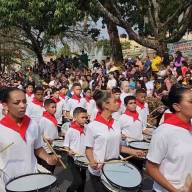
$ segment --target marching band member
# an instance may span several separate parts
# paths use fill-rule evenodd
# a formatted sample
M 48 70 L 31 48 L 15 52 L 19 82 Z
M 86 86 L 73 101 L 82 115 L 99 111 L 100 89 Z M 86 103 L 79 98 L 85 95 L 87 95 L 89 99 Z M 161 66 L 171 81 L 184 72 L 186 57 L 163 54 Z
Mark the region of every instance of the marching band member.
M 43 115 L 40 120 L 39 124 L 41 135 L 47 139 L 50 143 L 50 145 L 53 141 L 53 140 L 58 138 L 57 121 L 57 120 L 54 115 L 56 111 L 56 103 L 51 99 L 46 99 L 44 103 L 45 110 L 43 113 Z M 55 166 L 47 164 L 47 162 L 39 158 L 37 158 L 39 164 L 46 168 L 47 169 L 52 173 L 54 173 Z M 47 148 L 47 144 L 45 142 L 44 144 L 44 148 L 47 152 L 47 153 L 51 154 L 51 151 Z
M 87 110 L 81 107 L 78 107 L 74 109 L 73 114 L 74 121 L 72 122 L 71 123 L 69 128 L 66 133 L 64 142 L 64 146 L 68 151 L 69 149 L 68 155 L 69 153 L 68 159 L 68 163 L 70 167 L 72 173 L 73 179 L 71 185 L 68 187 L 67 192 L 75 192 L 73 191 L 83 192 L 84 190 L 86 179 L 86 169 L 84 169 L 75 164 L 73 156 L 74 154 L 85 155 L 85 150 L 84 139 L 85 137 L 84 126 L 87 120 Z
M 136 92 L 136 103 L 137 107 L 136 109 L 139 114 L 139 118 L 142 122 L 143 129 L 145 129 L 147 126 L 147 118 L 149 114 L 149 110 L 148 105 L 146 102 L 145 104 L 146 92 L 144 89 L 137 89 Z
M 92 99 L 92 93 L 90 88 L 86 88 L 85 90 L 84 88 L 84 98 L 82 99 L 84 103 L 85 101 L 85 107 L 87 110 L 88 116 L 88 120 L 89 120 L 91 121 L 95 119 L 97 112 L 96 105 L 94 99 Z
M 38 123 L 39 123 L 39 121 L 43 114 L 44 109 L 43 105 L 43 101 L 44 89 L 41 87 L 36 87 L 34 91 L 34 96 L 31 103 L 27 105 L 26 113 L 30 118 Z
M 63 99 L 60 99 L 59 94 L 59 89 L 55 88 L 53 88 L 52 91 L 52 95 L 51 99 L 56 103 L 56 111 L 55 116 L 57 120 L 59 126 L 58 129 L 60 133 L 60 127 L 62 124 L 64 114 L 65 102 Z
M 85 108 L 86 107 L 85 105 L 85 101 L 83 101 L 81 95 L 82 89 L 80 84 L 78 83 L 74 83 L 72 87 L 73 94 L 72 96 L 67 102 L 65 110 L 66 110 L 66 116 L 68 119 L 72 119 L 73 117 L 73 110 L 77 107 L 81 107 Z
M 116 87 L 112 88 L 112 94 L 115 99 L 115 100 L 118 104 L 119 105 L 119 109 L 118 111 L 113 113 L 112 116 L 115 120 L 118 120 L 125 110 L 124 102 L 122 102 L 120 98 L 121 92 L 120 88 Z
M 68 86 L 61 86 L 59 89 L 59 95 L 60 99 L 68 100 L 66 99 L 68 99 L 67 95 L 66 95 L 69 89 Z
M 5 106 L 6 106 L 8 110 L 8 114 L 0 121 L 0 152 L 1 150 L 0 159 L 0 172 L 1 176 L 0 185 L 2 188 L 0 191 L 5 191 L 5 186 L 8 181 L 16 177 L 26 174 L 37 172 L 37 163 L 36 156 L 44 160 L 51 165 L 55 165 L 57 162 L 57 158 L 52 155 L 48 155 L 42 147 L 42 142 L 41 137 L 38 126 L 35 122 L 25 115 L 26 107 L 26 102 L 27 104 L 25 93 L 17 88 L 8 88 L 6 92 L 2 101 Z M 8 145 L 9 147 L 5 149 Z
M 124 134 L 127 139 L 125 139 L 129 141 L 138 140 L 143 140 L 143 135 L 142 133 L 143 129 L 141 121 L 139 119 L 139 115 L 137 111 L 136 110 L 136 100 L 135 96 L 129 96 L 125 97 L 124 101 L 126 108 L 125 112 L 121 116 L 119 119 L 120 124 L 123 136 Z
M 148 160 L 146 166 L 147 170 L 149 174 L 155 181 L 153 187 L 154 191 L 159 192 L 177 192 L 184 184 L 187 176 L 192 173 L 192 127 L 191 123 L 192 113 L 192 93 L 190 89 L 182 87 L 173 86 L 170 91 L 168 97 L 169 108 L 172 113 L 155 131 L 152 137 L 150 148 L 147 157 Z
M 29 83 L 26 87 L 26 95 L 27 103 L 29 104 L 32 100 L 34 96 L 33 91 L 33 84 L 31 84 Z
M 103 162 L 114 158 L 118 158 L 120 151 L 124 153 L 131 154 L 138 156 L 144 156 L 143 152 L 139 150 L 135 150 L 124 146 L 120 146 L 121 136 L 121 131 L 119 122 L 114 120 L 111 116 L 113 112 L 118 111 L 119 107 L 118 103 L 116 102 L 114 97 L 110 93 L 106 91 L 101 91 L 99 90 L 94 93 L 93 97 L 100 111 L 97 115 L 95 120 L 87 125 L 85 140 L 86 151 L 86 155 L 91 165 L 88 167 L 90 174 L 90 176 L 94 191 L 99 192 L 105 191 L 100 181 L 100 173 L 102 165 L 97 162 Z

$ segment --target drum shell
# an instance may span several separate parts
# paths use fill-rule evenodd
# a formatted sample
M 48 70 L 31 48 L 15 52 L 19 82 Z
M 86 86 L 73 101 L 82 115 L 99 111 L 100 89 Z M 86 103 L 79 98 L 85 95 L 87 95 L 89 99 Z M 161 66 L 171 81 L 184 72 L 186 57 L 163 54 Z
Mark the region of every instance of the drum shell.
M 8 184 L 9 184 L 13 181 L 20 178 L 32 175 L 50 175 L 52 174 L 44 173 L 34 173 L 32 174 L 27 174 L 17 177 L 13 179 L 12 179 L 7 183 L 5 188 L 6 192 L 26 192 L 26 191 L 17 191 L 8 190 L 7 188 Z M 36 189 L 29 191 L 27 191 L 27 192 L 46 192 L 52 188 L 56 187 L 57 183 L 57 179 L 56 181 L 48 186 L 44 187 L 40 189 Z

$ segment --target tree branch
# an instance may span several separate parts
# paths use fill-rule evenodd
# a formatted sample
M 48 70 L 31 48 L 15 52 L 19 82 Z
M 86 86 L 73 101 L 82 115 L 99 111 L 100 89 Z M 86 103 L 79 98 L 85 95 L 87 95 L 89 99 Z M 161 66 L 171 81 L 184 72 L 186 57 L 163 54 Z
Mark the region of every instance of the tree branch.
M 187 0 L 185 4 L 185 2 L 181 3 L 181 4 L 175 12 L 170 16 L 168 18 L 162 25 L 163 29 L 164 27 L 168 28 L 168 26 L 176 19 L 174 18 L 178 18 L 182 12 L 188 8 L 192 3 L 192 1 L 191 0 Z

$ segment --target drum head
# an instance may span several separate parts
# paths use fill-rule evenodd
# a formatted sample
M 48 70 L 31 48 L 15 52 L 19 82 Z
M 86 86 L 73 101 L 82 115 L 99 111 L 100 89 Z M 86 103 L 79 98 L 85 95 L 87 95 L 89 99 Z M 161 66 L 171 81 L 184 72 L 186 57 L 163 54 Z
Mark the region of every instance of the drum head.
M 139 171 L 136 167 L 129 163 L 125 162 L 126 163 L 122 163 L 106 164 L 104 165 L 102 170 L 105 177 L 112 186 L 121 189 L 134 189 L 140 186 L 140 185 L 142 181 L 142 177 Z
M 149 150 L 150 143 L 146 141 L 133 141 L 129 143 L 129 147 L 136 149 L 145 150 Z
M 23 192 L 40 191 L 47 189 L 48 189 L 54 186 L 56 182 L 56 177 L 52 175 L 43 173 L 39 173 L 41 174 L 34 174 L 24 175 L 16 178 L 8 182 L 6 186 L 6 191 L 11 192 Z
M 64 147 L 64 140 L 58 139 L 52 141 L 54 142 L 52 143 L 53 147 L 62 148 Z

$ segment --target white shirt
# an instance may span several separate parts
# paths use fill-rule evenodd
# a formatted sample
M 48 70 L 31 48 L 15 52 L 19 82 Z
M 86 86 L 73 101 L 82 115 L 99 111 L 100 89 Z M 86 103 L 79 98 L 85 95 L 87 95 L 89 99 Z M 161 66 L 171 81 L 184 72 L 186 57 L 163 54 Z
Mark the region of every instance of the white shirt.
M 39 120 L 39 124 L 41 135 L 50 140 L 54 140 L 58 138 L 59 137 L 58 134 L 58 130 L 56 125 L 51 121 L 45 117 L 41 117 L 40 122 Z M 46 143 L 44 141 L 44 145 L 43 146 L 47 153 L 51 153 L 51 152 L 48 148 Z
M 148 160 L 152 162 L 160 165 L 159 170 L 160 168 L 160 171 L 164 176 L 174 187 L 179 189 L 180 188 L 184 185 L 185 181 L 186 178 L 189 173 L 192 173 L 192 133 L 185 129 L 180 127 L 168 124 L 161 124 L 154 132 L 151 142 L 149 151 L 147 157 Z M 166 190 L 161 186 L 155 182 L 153 187 L 156 192 L 169 192 Z
M 113 119 L 118 120 L 119 120 L 120 116 L 125 112 L 125 106 L 122 102 L 121 105 L 118 111 L 113 113 L 112 114 Z
M 145 83 L 145 84 L 147 91 L 147 95 L 149 95 L 149 96 L 153 93 L 154 87 L 154 80 L 150 81 L 149 81 Z
M 63 114 L 65 107 L 65 100 L 61 99 L 63 100 L 61 100 L 57 103 L 56 104 L 56 111 L 55 116 L 58 122 L 58 124 L 62 124 L 62 120 Z
M 120 124 L 122 133 L 123 134 L 131 138 L 127 138 L 127 141 L 139 140 L 143 140 L 142 128 L 142 124 L 140 120 L 138 120 L 134 121 L 133 117 L 129 116 L 125 114 L 122 114 L 119 119 Z M 132 138 L 134 139 L 131 139 Z
M 113 78 L 113 79 L 108 80 L 107 85 L 107 89 L 113 89 L 111 88 L 116 87 L 117 83 L 116 79 Z
M 104 124 L 97 121 L 93 121 L 87 125 L 86 133 L 85 138 L 85 146 L 93 148 L 93 155 L 95 160 L 99 162 L 100 161 L 101 162 L 115 158 L 118 158 L 120 150 L 121 133 L 120 126 L 119 122 L 114 120 L 113 127 L 109 129 L 107 125 Z M 100 171 L 96 170 L 93 170 L 89 165 L 88 169 L 93 175 L 100 176 Z
M 136 110 L 139 114 L 139 119 L 140 119 L 142 123 L 143 129 L 147 127 L 147 118 L 149 114 L 149 110 L 147 102 L 146 104 L 145 102 L 144 107 L 142 110 L 138 105 L 136 108 Z
M 38 149 L 42 147 L 42 142 L 41 137 L 38 126 L 35 122 L 31 120 L 31 121 L 28 128 L 26 132 L 26 141 L 23 140 L 18 132 L 15 131 L 2 125 L 0 125 L 0 151 L 4 149 L 7 146 L 12 143 L 14 143 L 13 145 L 9 147 L 6 151 L 2 152 L 0 156 L 0 170 L 3 170 L 4 174 L 0 171 L 0 186 L 4 186 L 4 184 L 8 182 L 10 179 L 26 174 L 37 172 L 37 162 L 36 158 L 34 154 L 34 149 Z
M 45 117 L 41 117 L 40 122 L 39 120 L 39 125 L 42 137 L 43 136 L 45 136 L 45 138 L 52 140 L 57 139 L 58 137 L 58 132 L 57 127 L 52 121 Z
M 34 96 L 34 95 L 33 93 L 30 97 L 27 93 L 26 96 L 27 104 L 30 104 L 31 103 Z
M 89 103 L 88 102 L 86 108 L 87 106 L 86 110 L 87 109 L 88 116 L 90 117 L 90 121 L 93 121 L 95 118 L 99 110 L 98 109 L 96 105 L 96 104 L 95 100 L 91 99 Z
M 86 108 L 85 102 L 81 97 L 80 102 L 78 100 L 70 98 L 71 99 L 68 99 L 65 109 L 65 111 L 71 112 L 70 113 L 71 117 L 73 117 L 73 112 L 75 108 L 80 107 Z
M 3 112 L 3 106 L 0 102 L 0 120 L 4 117 Z
M 44 109 L 45 111 L 44 107 L 38 105 L 33 103 L 32 101 L 29 105 L 27 105 L 26 113 L 30 118 L 38 123 L 39 123 L 40 120 L 43 114 Z
M 162 125 L 160 124 L 164 123 L 164 119 L 165 113 L 173 113 L 168 109 L 166 109 L 163 114 L 160 120 L 159 125 Z
M 130 96 L 133 94 L 122 92 L 120 96 L 120 99 L 123 104 L 124 104 L 124 101 L 125 97 Z
M 76 153 L 80 154 L 81 155 L 85 155 L 85 147 L 84 143 L 85 135 L 83 134 L 79 134 L 81 133 L 77 130 L 73 128 L 69 127 L 69 128 L 66 133 L 64 141 L 64 147 L 68 147 L 69 148 Z

